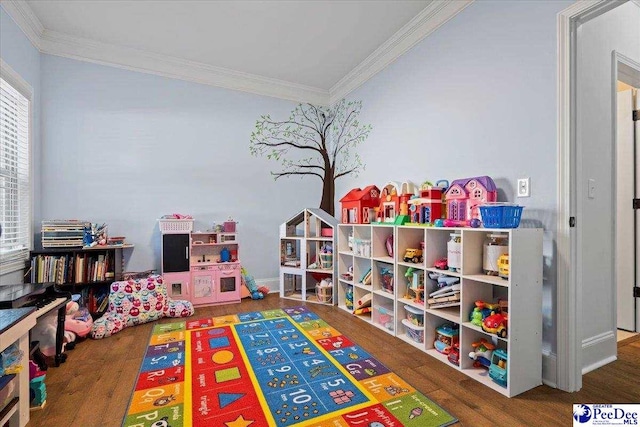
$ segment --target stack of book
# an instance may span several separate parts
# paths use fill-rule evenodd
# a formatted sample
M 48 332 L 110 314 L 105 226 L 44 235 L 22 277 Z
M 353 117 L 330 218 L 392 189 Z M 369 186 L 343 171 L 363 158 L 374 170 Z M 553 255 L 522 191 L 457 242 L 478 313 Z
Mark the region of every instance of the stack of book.
M 78 220 L 50 220 L 48 221 L 42 221 L 42 237 L 41 242 L 43 248 L 68 247 L 83 247 L 84 228 L 90 226 L 90 222 Z
M 440 275 L 442 276 L 437 277 L 438 285 L 440 289 L 429 294 L 429 297 L 427 301 L 429 308 L 437 308 L 458 305 L 460 304 L 460 289 L 459 278 L 446 276 Z
M 89 312 L 94 320 L 100 317 L 106 310 L 108 306 L 109 296 L 109 287 L 107 286 L 94 288 L 95 287 L 90 287 L 84 288 L 81 292 L 82 298 Z
M 441 296 L 432 297 L 428 299 L 429 308 L 434 308 L 452 306 L 460 304 L 460 290 L 454 291 L 447 295 Z

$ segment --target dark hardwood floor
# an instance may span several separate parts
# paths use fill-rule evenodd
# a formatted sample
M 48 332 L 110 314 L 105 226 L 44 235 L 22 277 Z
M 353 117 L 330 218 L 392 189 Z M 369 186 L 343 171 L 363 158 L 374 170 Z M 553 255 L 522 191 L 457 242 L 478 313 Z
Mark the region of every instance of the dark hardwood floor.
M 640 336 L 633 337 L 619 343 L 618 360 L 584 376 L 582 390 L 576 393 L 567 393 L 542 385 L 511 400 L 484 386 L 405 343 L 337 308 L 315 304 L 306 304 L 310 309 L 378 359 L 389 368 L 459 419 L 462 426 L 566 426 L 572 424 L 572 403 L 640 403 Z M 130 328 L 103 340 L 84 340 L 68 353 L 67 362 L 58 367 L 50 367 L 47 373 L 47 402 L 44 409 L 32 412 L 29 426 L 48 427 L 101 427 L 120 426 L 137 376 L 153 324 L 146 324 Z M 246 299 L 240 304 L 198 308 L 195 317 L 215 316 L 283 307 L 299 306 L 299 302 L 280 299 L 275 293 L 262 300 L 256 301 Z M 175 319 L 164 319 L 159 322 L 170 322 Z

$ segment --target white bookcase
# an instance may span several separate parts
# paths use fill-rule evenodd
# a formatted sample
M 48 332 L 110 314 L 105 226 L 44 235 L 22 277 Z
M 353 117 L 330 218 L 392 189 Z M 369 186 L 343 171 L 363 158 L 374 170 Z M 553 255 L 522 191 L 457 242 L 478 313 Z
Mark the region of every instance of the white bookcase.
M 335 240 L 337 220 L 321 209 L 308 208 L 301 211 L 280 226 L 280 294 L 281 298 L 334 305 L 336 294 L 336 284 L 335 280 L 337 268 L 335 261 Z M 331 254 L 325 250 L 330 247 Z M 331 287 L 321 286 L 322 283 Z
M 347 306 L 346 297 L 351 289 L 354 300 L 371 297 L 371 311 L 358 316 L 474 379 L 508 397 L 517 395 L 542 383 L 542 230 L 530 228 L 503 229 L 445 228 L 405 226 L 338 224 L 338 307 L 354 314 L 354 309 Z M 508 300 L 508 335 L 504 338 L 484 331 L 469 321 L 476 301 L 495 302 L 499 299 Z M 472 344 L 483 338 L 508 354 L 506 388 L 490 379 L 487 368 L 473 366 L 473 361 L 468 355 L 473 349 Z M 491 233 L 501 233 L 508 238 L 509 279 L 483 274 L 483 249 L 486 237 Z M 428 294 L 438 289 L 436 281 L 429 278 L 429 272 L 438 272 L 460 279 L 460 300 L 434 308 L 428 307 Z M 445 323 L 457 324 L 459 333 L 459 365 L 451 364 L 446 356 L 435 350 L 436 328 Z M 461 268 L 459 272 L 439 270 L 434 267 L 436 261 L 447 257 L 447 244 L 453 232 L 461 234 Z M 408 291 L 413 275 L 404 277 L 410 267 L 424 280 L 423 303 L 416 302 L 415 293 Z M 394 284 L 392 294 L 384 289 L 380 273 L 381 266 L 393 270 Z M 403 257 L 407 248 L 420 248 L 423 241 L 423 262 L 404 262 Z M 424 315 L 424 326 L 418 327 L 408 324 L 406 305 Z M 369 268 L 372 272 L 371 284 L 363 284 L 360 279 Z M 393 257 L 389 256 L 385 245 L 389 236 L 393 238 Z M 408 329 L 423 335 L 423 342 L 416 341 L 407 333 Z M 394 319 L 389 323 L 389 316 Z

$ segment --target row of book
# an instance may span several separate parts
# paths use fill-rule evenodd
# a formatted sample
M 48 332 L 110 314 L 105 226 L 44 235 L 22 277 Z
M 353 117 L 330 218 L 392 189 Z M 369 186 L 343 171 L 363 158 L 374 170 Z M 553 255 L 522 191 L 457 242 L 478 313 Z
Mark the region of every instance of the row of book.
M 108 286 L 100 286 L 98 287 L 86 287 L 81 290 L 81 297 L 89 312 L 96 318 L 107 310 L 109 299 L 109 293 L 110 291 Z
M 65 284 L 99 282 L 114 280 L 113 259 L 108 251 L 105 253 L 86 253 L 55 255 L 37 255 L 32 257 L 31 262 L 30 279 L 31 283 L 54 282 L 57 284 Z

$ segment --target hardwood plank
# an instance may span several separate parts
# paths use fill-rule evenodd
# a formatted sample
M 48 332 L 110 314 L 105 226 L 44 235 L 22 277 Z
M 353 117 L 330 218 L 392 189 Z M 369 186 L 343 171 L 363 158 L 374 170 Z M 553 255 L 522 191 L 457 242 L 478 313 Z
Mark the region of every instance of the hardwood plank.
M 618 360 L 583 376 L 583 389 L 575 393 L 566 393 L 543 385 L 510 399 L 480 384 L 453 368 L 441 363 L 408 344 L 335 307 L 307 303 L 309 308 L 408 382 L 459 419 L 462 426 L 563 426 L 572 423 L 572 403 L 635 403 L 640 401 L 640 388 L 637 381 L 640 376 L 640 336 L 630 338 L 619 343 Z M 84 340 L 68 353 L 67 363 L 47 370 L 47 404 L 43 410 L 32 412 L 29 427 L 101 426 L 106 427 L 121 425 L 138 372 L 154 323 L 128 328 L 113 336 L 102 340 Z M 262 300 L 245 299 L 241 304 L 197 308 L 194 318 L 228 315 L 243 312 L 298 306 L 304 303 L 298 301 L 282 300 L 275 293 Z M 176 319 L 161 319 L 161 323 L 172 322 Z

